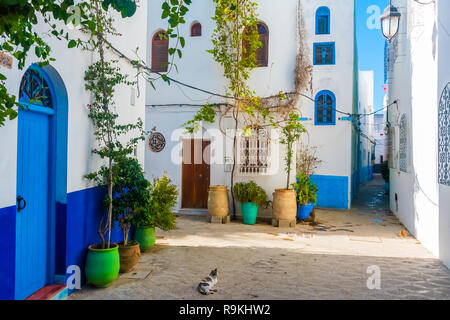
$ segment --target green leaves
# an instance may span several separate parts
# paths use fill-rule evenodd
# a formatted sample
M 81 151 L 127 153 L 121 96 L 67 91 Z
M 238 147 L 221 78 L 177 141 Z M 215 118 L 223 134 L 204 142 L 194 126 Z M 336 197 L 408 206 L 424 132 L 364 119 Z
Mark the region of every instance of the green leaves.
M 239 202 L 243 203 L 251 202 L 261 207 L 267 208 L 271 204 L 267 199 L 267 195 L 264 189 L 257 185 L 254 181 L 251 181 L 247 183 L 238 183 L 234 185 L 233 191 L 236 198 Z
M 183 125 L 185 128 L 187 133 L 194 133 L 198 131 L 200 127 L 201 122 L 214 123 L 215 121 L 215 117 L 216 113 L 212 105 L 208 104 L 206 104 L 200 109 L 194 117 L 194 119 L 187 122 Z
M 102 4 L 103 7 L 106 12 L 110 6 L 116 10 L 116 11 L 120 12 L 123 18 L 132 17 L 136 12 L 137 8 L 136 1 L 132 0 L 104 0 Z
M 146 227 L 157 227 L 163 230 L 168 231 L 176 228 L 176 221 L 175 216 L 172 211 L 176 204 L 178 193 L 177 188 L 168 177 L 166 174 L 161 178 L 155 178 L 146 191 L 148 195 L 146 204 L 139 209 L 142 212 L 136 218 L 135 225 Z
M 73 48 L 77 46 L 77 42 L 74 40 L 70 40 L 68 44 L 68 48 Z
M 316 185 L 312 182 L 308 176 L 300 172 L 297 176 L 297 182 L 292 185 L 295 190 L 296 190 L 299 204 L 302 205 L 307 205 L 311 203 L 316 204 L 317 200 L 317 192 L 318 190 Z

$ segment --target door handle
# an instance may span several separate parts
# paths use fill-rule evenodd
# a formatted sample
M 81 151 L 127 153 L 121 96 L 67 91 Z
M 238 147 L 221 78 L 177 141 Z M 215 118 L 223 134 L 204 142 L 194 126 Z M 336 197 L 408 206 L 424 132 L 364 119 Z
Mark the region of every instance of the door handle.
M 26 203 L 25 199 L 21 196 L 18 196 L 17 199 L 17 211 L 19 212 L 25 209 L 27 204 Z

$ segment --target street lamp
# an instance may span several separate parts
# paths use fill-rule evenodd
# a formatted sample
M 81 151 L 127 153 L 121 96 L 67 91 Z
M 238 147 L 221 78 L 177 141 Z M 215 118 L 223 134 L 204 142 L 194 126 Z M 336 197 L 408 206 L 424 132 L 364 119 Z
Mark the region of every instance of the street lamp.
M 381 17 L 382 32 L 384 37 L 390 42 L 397 34 L 399 29 L 399 24 L 401 15 L 397 8 L 393 6 L 390 4 L 384 11 L 382 16 Z

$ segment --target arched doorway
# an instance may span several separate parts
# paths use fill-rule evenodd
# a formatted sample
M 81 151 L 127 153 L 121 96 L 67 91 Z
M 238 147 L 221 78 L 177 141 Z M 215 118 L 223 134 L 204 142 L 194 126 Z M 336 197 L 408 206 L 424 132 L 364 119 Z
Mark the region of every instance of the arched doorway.
M 24 299 L 45 286 L 54 282 L 55 268 L 55 232 L 57 203 L 65 202 L 67 190 L 67 94 L 62 80 L 54 68 L 48 66 L 41 69 L 38 65 L 32 65 L 25 73 L 20 84 L 19 101 L 21 107 L 18 118 L 17 175 L 16 253 L 15 266 L 15 299 Z

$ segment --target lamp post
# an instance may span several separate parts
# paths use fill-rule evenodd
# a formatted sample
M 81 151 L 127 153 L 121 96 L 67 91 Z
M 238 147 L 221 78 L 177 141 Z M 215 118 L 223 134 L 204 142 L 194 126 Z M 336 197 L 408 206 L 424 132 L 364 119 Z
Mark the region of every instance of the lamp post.
M 392 1 L 390 1 L 390 5 L 385 9 L 381 18 L 382 31 L 383 35 L 389 42 L 397 35 L 399 28 L 399 24 L 401 15 L 397 8 L 392 5 Z

